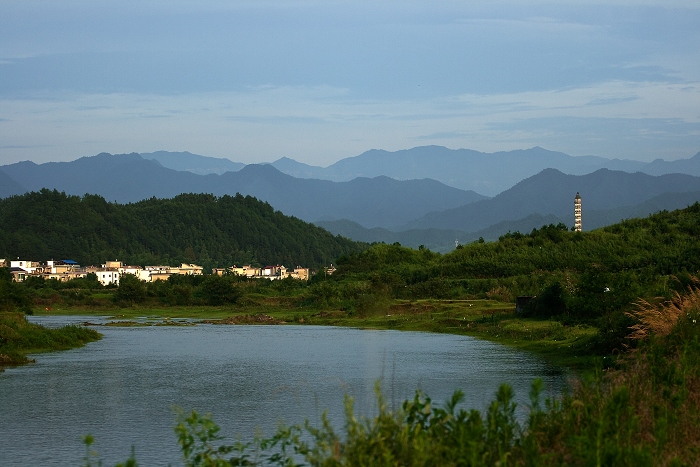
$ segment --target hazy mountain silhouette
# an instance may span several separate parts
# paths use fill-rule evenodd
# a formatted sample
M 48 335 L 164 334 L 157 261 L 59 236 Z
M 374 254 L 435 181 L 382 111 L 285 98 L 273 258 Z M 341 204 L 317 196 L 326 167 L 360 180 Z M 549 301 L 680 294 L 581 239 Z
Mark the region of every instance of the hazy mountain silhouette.
M 626 206 L 605 210 L 590 210 L 586 212 L 586 222 L 587 230 L 598 228 L 617 223 L 624 219 L 633 218 L 642 218 L 654 213 L 664 210 L 673 210 L 686 208 L 696 202 L 700 201 L 700 191 L 693 192 L 669 193 L 664 193 L 634 206 Z
M 584 175 L 567 175 L 556 169 L 548 168 L 515 184 L 491 199 L 429 179 L 399 181 L 385 176 L 359 177 L 343 182 L 306 178 L 297 178 L 282 172 L 270 164 L 253 164 L 236 171 L 205 175 L 165 167 L 156 159 L 147 159 L 137 153 L 117 155 L 103 153 L 69 162 L 36 163 L 22 162 L 0 167 L 0 197 L 48 188 L 76 195 L 91 193 L 98 194 L 111 201 L 132 202 L 152 197 L 170 198 L 182 193 L 245 194 L 267 202 L 279 211 L 322 226 L 332 232 L 357 240 L 395 242 L 414 247 L 422 244 L 439 252 L 454 248 L 455 239 L 464 244 L 481 237 L 492 241 L 508 231 L 528 232 L 545 224 L 563 222 L 567 225 L 573 224 L 573 198 L 577 191 L 583 196 L 584 231 L 610 224 L 629 217 L 642 217 L 662 209 L 674 209 L 684 207 L 700 199 L 700 177 L 683 174 L 652 175 L 603 169 Z M 154 153 L 171 165 L 204 170 L 205 165 L 195 166 L 191 163 L 202 162 L 214 168 L 216 159 L 185 153 L 162 153 Z M 600 163 L 601 158 L 575 158 L 534 147 L 533 150 L 498 153 L 504 158 L 540 153 L 552 160 L 582 159 L 576 162 L 582 171 L 586 164 Z M 648 170 L 692 170 L 700 161 L 699 154 L 690 159 L 669 162 L 657 161 L 646 165 Z M 310 176 L 318 168 L 283 158 L 275 163 L 278 167 Z M 335 164 L 339 174 L 356 163 L 350 159 Z M 380 161 L 387 170 L 397 153 L 384 153 L 392 155 Z M 438 151 L 454 157 L 457 152 L 437 147 Z M 436 147 L 422 148 L 433 152 Z M 418 148 L 404 152 L 413 154 Z
M 159 151 L 151 153 L 139 153 L 145 159 L 158 161 L 164 167 L 180 171 L 188 171 L 199 175 L 220 174 L 231 171 L 237 171 L 243 168 L 246 164 L 235 162 L 225 158 L 217 158 L 199 155 L 186 152 L 178 152 Z
M 544 225 L 563 223 L 568 226 L 573 223 L 573 212 L 566 216 L 560 217 L 553 215 L 531 214 L 521 219 L 504 221 L 495 224 L 475 232 L 466 232 L 458 230 L 432 229 L 414 229 L 399 231 L 378 228 L 366 229 L 356 223 L 345 220 L 314 223 L 334 234 L 343 236 L 358 241 L 391 243 L 398 242 L 405 246 L 416 248 L 422 244 L 435 252 L 450 252 L 455 246 L 455 241 L 464 244 L 483 238 L 488 241 L 496 240 L 507 232 L 516 232 L 527 233 Z M 584 210 L 586 231 L 614 224 L 628 218 L 642 218 L 659 211 L 681 209 L 700 201 L 700 191 L 694 192 L 664 193 L 634 206 L 624 206 L 611 209 Z
M 349 180 L 359 176 L 370 177 L 384 175 L 400 180 L 420 178 L 432 178 L 453 187 L 475 191 L 484 195 L 493 196 L 511 187 L 518 182 L 547 168 L 554 167 L 566 173 L 579 174 L 589 173 L 611 164 L 612 160 L 591 156 L 575 157 L 537 147 L 525 150 L 490 153 L 486 153 L 465 149 L 454 150 L 439 146 L 424 146 L 399 151 L 371 150 L 357 156 L 345 158 L 326 168 L 309 166 L 305 164 L 296 163 L 290 159 L 281 159 L 272 164 L 284 172 L 297 177 L 327 179 L 337 181 Z M 619 161 L 615 164 L 626 166 L 617 168 L 634 171 L 640 170 L 644 163 L 632 161 Z
M 666 161 L 661 159 L 657 159 L 645 165 L 641 170 L 643 172 L 652 175 L 659 175 L 671 173 L 682 173 L 691 175 L 700 176 L 700 151 L 696 155 L 688 159 L 681 159 L 673 161 Z
M 676 193 L 700 191 L 700 178 L 683 174 L 673 174 L 654 176 L 642 173 L 631 173 L 601 169 L 593 173 L 581 176 L 567 175 L 555 169 L 548 169 L 524 180 L 493 198 L 440 212 L 431 213 L 417 220 L 403 225 L 403 229 L 429 228 L 450 229 L 474 232 L 503 221 L 520 219 L 529 214 L 554 215 L 563 219 L 570 219 L 573 225 L 573 201 L 576 191 L 580 193 L 583 199 L 584 220 L 583 225 L 587 230 L 587 211 L 611 209 L 637 205 L 665 193 Z
M 700 153 L 690 158 L 672 161 L 656 160 L 650 163 L 630 160 L 610 159 L 594 156 L 575 157 L 537 147 L 521 150 L 486 153 L 465 149 L 450 149 L 439 146 L 424 146 L 398 151 L 371 150 L 357 156 L 345 158 L 325 168 L 302 163 L 286 157 L 281 158 L 270 164 L 284 173 L 297 178 L 337 181 L 349 181 L 358 177 L 372 178 L 386 176 L 398 180 L 405 180 L 431 178 L 453 187 L 493 196 L 511 187 L 520 181 L 547 168 L 554 168 L 566 174 L 581 175 L 591 173 L 601 168 L 631 172 L 642 172 L 654 175 L 677 173 L 700 176 Z M 246 165 L 226 159 L 210 157 L 184 152 L 158 152 L 139 154 L 145 159 L 158 161 L 163 167 L 203 175 L 239 171 Z
M 337 181 L 349 181 L 358 177 L 372 178 L 386 176 L 399 180 L 431 178 L 453 187 L 493 196 L 511 187 L 520 181 L 547 168 L 554 168 L 566 174 L 583 175 L 604 168 L 629 172 L 641 172 L 653 175 L 676 173 L 700 176 L 700 153 L 688 159 L 669 161 L 658 159 L 649 163 L 631 160 L 611 159 L 594 156 L 575 157 L 537 147 L 521 150 L 486 153 L 465 149 L 450 149 L 439 146 L 425 146 L 397 151 L 371 150 L 357 156 L 345 158 L 325 168 L 302 163 L 286 157 L 281 158 L 270 164 L 282 172 L 297 178 Z M 163 167 L 203 175 L 239 171 L 246 165 L 226 159 L 210 157 L 184 152 L 157 152 L 139 154 L 145 159 L 158 161 Z
M 218 193 L 236 191 L 254 196 L 269 203 L 282 212 L 309 221 L 343 219 L 350 219 L 366 227 L 389 227 L 402 224 L 415 217 L 416 210 L 426 213 L 445 205 L 458 206 L 485 198 L 477 193 L 459 190 L 429 179 L 419 180 L 397 181 L 387 177 L 359 178 L 346 182 L 333 182 L 325 180 L 300 179 L 284 174 L 270 165 L 247 165 L 240 172 L 230 172 L 220 176 Z
M 0 198 L 4 198 L 12 195 L 21 194 L 27 191 L 23 186 L 7 174 L 0 169 Z
M 357 156 L 345 158 L 325 168 L 302 164 L 286 157 L 271 163 L 283 172 L 296 177 L 325 179 L 337 181 L 351 180 L 356 177 L 373 177 L 384 175 L 400 180 L 420 178 L 432 178 L 450 186 L 473 191 L 489 196 L 494 196 L 526 178 L 536 174 L 547 168 L 554 168 L 564 173 L 575 175 L 583 175 L 604 168 L 629 172 L 643 172 L 653 175 L 679 173 L 700 176 L 700 153 L 692 158 L 669 162 L 660 160 L 649 163 L 629 160 L 611 159 L 594 156 L 575 157 L 537 147 L 531 149 L 486 153 L 465 149 L 454 150 L 439 146 L 425 146 L 397 151 L 371 150 Z
M 43 188 L 55 189 L 74 195 L 99 194 L 109 201 L 132 202 L 152 197 L 167 198 L 173 197 L 183 192 L 201 192 L 208 185 L 202 181 L 207 177 L 165 168 L 156 161 L 146 160 L 136 153 L 116 155 L 103 153 L 90 157 L 83 157 L 71 162 L 53 162 L 38 164 L 29 161 L 3 166 L 2 170 L 16 180 L 25 180 L 24 187 L 29 191 L 37 191 Z
M 25 185 L 8 194 L 39 190 L 43 188 L 56 189 L 73 195 L 98 194 L 110 201 L 133 202 L 152 197 L 170 198 L 182 193 L 211 193 L 217 195 L 240 193 L 253 196 L 269 203 L 276 209 L 309 222 L 325 219 L 350 219 L 367 227 L 386 227 L 403 224 L 427 213 L 449 207 L 456 207 L 485 198 L 479 194 L 453 188 L 430 179 L 399 181 L 386 177 L 364 178 L 338 183 L 325 180 L 300 179 L 284 174 L 269 164 L 244 166 L 240 171 L 221 174 L 199 175 L 185 171 L 178 171 L 164 167 L 154 160 L 146 160 L 138 154 L 111 155 L 103 153 L 96 156 L 80 158 L 76 161 L 40 164 L 24 162 L 3 166 L 2 170 L 14 180 L 26 180 Z

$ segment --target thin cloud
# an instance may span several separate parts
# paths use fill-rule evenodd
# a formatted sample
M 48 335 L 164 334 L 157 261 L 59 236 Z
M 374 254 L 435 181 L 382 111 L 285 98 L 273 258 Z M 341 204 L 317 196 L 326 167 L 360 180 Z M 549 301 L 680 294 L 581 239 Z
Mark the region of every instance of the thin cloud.
M 460 132 L 438 132 L 428 135 L 415 136 L 415 139 L 420 140 L 436 140 L 455 139 L 464 138 L 468 136 L 467 134 Z
M 597 106 L 614 105 L 626 102 L 636 101 L 641 98 L 638 96 L 630 96 L 628 97 L 614 97 L 593 99 L 585 104 L 587 106 Z
M 227 116 L 223 117 L 226 121 L 245 123 L 262 123 L 285 124 L 317 124 L 326 123 L 325 119 L 317 117 L 299 116 L 281 116 L 277 115 L 259 116 L 251 116 L 240 115 L 236 116 Z
M 44 144 L 42 145 L 4 145 L 0 146 L 0 149 L 27 149 L 42 148 L 53 147 L 53 145 Z

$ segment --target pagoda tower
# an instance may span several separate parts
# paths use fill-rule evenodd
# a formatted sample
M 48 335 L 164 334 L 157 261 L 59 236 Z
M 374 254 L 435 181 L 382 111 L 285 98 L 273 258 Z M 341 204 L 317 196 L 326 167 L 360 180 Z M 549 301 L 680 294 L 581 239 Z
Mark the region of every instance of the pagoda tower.
M 577 192 L 575 197 L 574 204 L 574 219 L 575 217 L 574 231 L 578 232 L 582 231 L 582 218 L 581 199 L 581 195 Z

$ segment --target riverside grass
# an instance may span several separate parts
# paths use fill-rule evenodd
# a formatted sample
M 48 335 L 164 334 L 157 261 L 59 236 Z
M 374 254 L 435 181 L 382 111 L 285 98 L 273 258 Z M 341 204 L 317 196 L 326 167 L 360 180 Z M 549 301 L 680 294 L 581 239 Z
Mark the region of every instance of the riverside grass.
M 28 322 L 24 314 L 16 312 L 0 312 L 0 367 L 28 363 L 32 361 L 27 354 L 69 349 L 82 346 L 89 342 L 100 339 L 101 335 L 97 331 L 83 327 L 70 325 L 57 329 L 50 329 Z

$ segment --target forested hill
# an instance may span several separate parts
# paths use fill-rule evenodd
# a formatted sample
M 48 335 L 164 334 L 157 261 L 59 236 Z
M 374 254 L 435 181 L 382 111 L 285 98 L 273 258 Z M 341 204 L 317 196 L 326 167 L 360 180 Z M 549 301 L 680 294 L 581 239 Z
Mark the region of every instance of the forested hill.
M 609 274 L 639 275 L 638 284 L 655 275 L 668 276 L 686 273 L 699 274 L 700 267 L 700 202 L 686 208 L 673 211 L 662 211 L 645 218 L 629 219 L 607 227 L 589 232 L 571 232 L 565 224 L 543 226 L 526 234 L 516 232 L 503 235 L 495 242 L 475 242 L 460 246 L 449 254 L 439 255 L 423 249 L 417 251 L 393 245 L 376 245 L 360 253 L 338 259 L 337 279 L 346 274 L 376 275 L 380 273 L 393 274 L 394 279 L 400 277 L 408 282 L 402 286 L 437 278 L 461 280 L 467 278 L 491 280 L 520 276 L 538 276 L 550 278 L 552 274 L 558 277 L 563 274 L 590 274 L 599 278 Z M 537 289 L 518 288 L 513 281 L 514 293 L 521 295 L 536 295 Z
M 71 196 L 61 192 L 43 190 L 0 200 L 0 258 L 20 257 L 27 260 L 72 259 L 83 265 L 97 265 L 111 259 L 137 265 L 172 264 L 191 262 L 209 268 L 251 263 L 260 265 L 279 264 L 287 266 L 317 267 L 333 262 L 338 256 L 363 250 L 363 244 L 335 236 L 320 228 L 276 211 L 268 204 L 249 196 L 216 196 L 204 194 L 183 194 L 171 199 L 151 199 L 129 204 L 110 203 L 98 195 Z
M 560 317 L 563 322 L 591 322 L 601 330 L 600 350 L 610 351 L 621 348 L 634 321 L 626 314 L 640 298 L 656 303 L 657 296 L 669 301 L 675 292 L 684 293 L 700 272 L 700 202 L 684 209 L 660 212 L 643 219 L 630 219 L 614 225 L 588 232 L 572 232 L 563 224 L 543 226 L 526 234 L 517 232 L 504 235 L 494 242 L 475 242 L 460 246 L 449 254 L 440 255 L 423 248 L 413 250 L 397 245 L 377 244 L 359 253 L 338 258 L 336 273 L 328 280 L 336 285 L 336 289 L 329 288 L 328 297 L 342 297 L 351 295 L 343 289 L 356 290 L 356 283 L 364 284 L 366 291 L 365 299 L 376 302 L 384 298 L 413 300 L 426 298 L 461 299 L 466 297 L 491 298 L 513 303 L 520 296 L 534 296 L 530 312 L 533 316 Z

